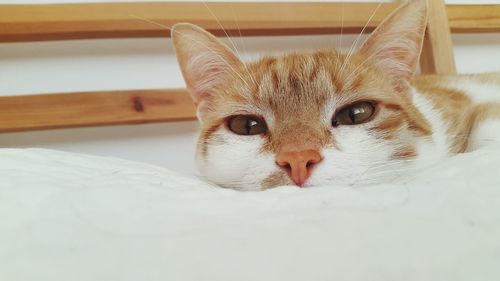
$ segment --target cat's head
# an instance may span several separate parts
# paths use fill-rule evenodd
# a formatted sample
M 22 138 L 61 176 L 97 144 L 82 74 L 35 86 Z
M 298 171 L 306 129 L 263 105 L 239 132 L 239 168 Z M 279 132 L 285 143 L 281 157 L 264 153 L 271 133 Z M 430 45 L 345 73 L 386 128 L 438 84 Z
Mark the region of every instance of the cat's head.
M 176 24 L 171 33 L 181 70 L 192 97 L 197 106 L 197 113 L 201 126 L 197 155 L 201 172 L 206 178 L 222 186 L 245 190 L 256 190 L 290 184 L 305 186 L 378 182 L 398 175 L 387 171 L 396 170 L 409 160 L 419 156 L 415 143 L 431 133 L 430 126 L 412 103 L 411 80 L 416 70 L 424 34 L 427 16 L 426 0 L 413 0 L 399 9 L 377 28 L 357 52 L 351 55 L 332 50 L 321 50 L 309 53 L 295 53 L 274 57 L 266 57 L 253 63 L 244 63 L 227 47 L 206 31 L 192 24 Z

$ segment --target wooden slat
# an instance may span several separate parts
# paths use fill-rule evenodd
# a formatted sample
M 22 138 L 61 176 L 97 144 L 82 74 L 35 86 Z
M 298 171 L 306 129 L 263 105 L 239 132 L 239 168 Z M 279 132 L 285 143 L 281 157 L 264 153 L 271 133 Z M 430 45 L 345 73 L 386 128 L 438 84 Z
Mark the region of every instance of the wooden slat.
M 14 96 L 0 97 L 0 132 L 5 132 L 60 128 L 120 124 L 127 124 L 185 120 L 195 119 L 195 108 L 187 92 L 182 89 L 173 89 L 171 90 L 154 90 L 120 91 L 37 95 L 27 96 Z
M 219 19 L 223 27 L 227 29 L 229 34 L 239 35 L 238 26 L 243 35 L 317 34 L 338 33 L 343 24 L 345 33 L 356 33 L 360 31 L 377 6 L 376 3 L 252 3 L 231 2 L 204 4 L 200 2 L 183 3 L 179 2 L 159 3 L 143 3 L 111 3 L 11 5 L 7 4 L 0 4 L 0 42 L 101 38 L 142 37 L 162 37 L 169 36 L 169 31 L 157 25 L 138 19 L 143 18 L 168 27 L 178 22 L 191 22 L 204 27 L 217 35 L 225 35 L 216 21 L 215 16 Z M 460 33 L 483 32 L 500 32 L 500 5 L 449 5 L 446 7 L 452 32 Z M 367 27 L 367 31 L 374 29 L 374 27 L 399 5 L 389 3 L 381 6 Z
M 453 45 L 447 17 L 445 4 L 444 0 L 433 0 L 428 2 L 429 7 L 428 21 L 425 40 L 421 56 L 421 72 L 425 74 L 456 74 L 456 70 Z
M 479 33 L 500 32 L 500 5 L 496 4 L 486 5 L 482 4 L 480 5 L 447 5 L 446 8 L 452 33 Z
M 101 38 L 142 37 L 169 37 L 169 31 L 157 25 L 138 19 L 138 17 L 164 25 L 168 27 L 177 22 L 191 22 L 204 27 L 217 35 L 224 35 L 215 19 L 215 15 L 230 35 L 239 35 L 238 26 L 244 35 L 326 34 L 339 32 L 343 24 L 345 33 L 356 33 L 360 31 L 377 6 L 377 3 L 250 3 L 232 2 L 204 4 L 200 2 L 183 3 L 179 2 L 159 3 L 143 3 L 110 3 L 14 5 L 0 4 L 0 42 Z M 447 5 L 447 11 L 452 32 L 466 33 L 471 32 L 500 32 L 500 5 Z M 374 29 L 398 4 L 387 3 L 382 5 L 368 25 L 366 31 Z
M 250 3 L 232 2 L 216 3 L 190 2 L 148 3 L 141 2 L 137 3 L 102 3 L 70 4 L 0 5 L 0 42 L 97 38 L 138 37 L 169 37 L 169 31 L 162 27 L 137 18 L 142 18 L 169 27 L 178 22 L 190 22 L 201 26 L 219 35 L 224 35 L 215 17 L 230 34 L 239 35 L 238 27 L 243 35 L 311 34 L 316 33 L 337 33 L 342 25 L 345 33 L 360 32 L 373 12 L 377 11 L 365 30 L 373 30 L 398 4 L 383 4 L 377 9 L 378 3 Z

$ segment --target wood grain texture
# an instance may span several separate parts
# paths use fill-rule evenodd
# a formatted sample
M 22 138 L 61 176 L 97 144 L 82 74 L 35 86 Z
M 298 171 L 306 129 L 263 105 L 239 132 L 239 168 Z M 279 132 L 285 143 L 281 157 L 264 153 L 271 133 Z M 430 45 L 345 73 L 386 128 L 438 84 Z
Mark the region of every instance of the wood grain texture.
M 482 4 L 480 5 L 447 5 L 446 7 L 449 23 L 452 33 L 481 33 L 500 32 L 500 5 L 491 4 L 489 5 Z
M 428 2 L 428 21 L 423 48 L 420 61 L 421 72 L 425 74 L 456 74 L 456 69 L 453 45 L 450 29 L 447 17 L 446 6 L 444 0 L 432 0 Z
M 366 31 L 374 29 L 399 4 L 384 4 L 379 7 L 377 3 L 258 3 L 227 2 L 223 3 L 184 2 L 154 3 L 135 2 L 137 3 L 107 3 L 61 4 L 13 5 L 0 5 L 0 42 L 75 39 L 98 38 L 139 37 L 169 37 L 169 30 L 156 24 L 139 19 L 142 18 L 169 27 L 178 22 L 190 22 L 201 26 L 217 35 L 225 35 L 216 21 L 216 17 L 229 34 L 238 35 L 240 28 L 242 35 L 268 35 L 338 33 L 342 25 L 345 33 L 359 33 L 375 10 L 374 16 L 367 26 Z
M 173 89 L 169 90 L 148 90 L 126 91 L 97 92 L 16 96 L 0 97 L 0 132 L 6 132 L 61 128 L 91 126 L 96 126 L 120 124 L 129 124 L 172 121 L 195 119 L 195 108 L 187 92 L 182 89 Z
M 216 16 L 230 35 L 239 35 L 239 28 L 243 36 L 256 35 L 327 34 L 340 32 L 342 25 L 345 33 L 358 33 L 364 26 L 377 6 L 376 3 L 245 3 L 238 2 L 212 3 L 194 2 L 171 2 L 167 3 L 149 2 L 138 2 L 134 3 L 97 3 L 75 4 L 13 4 L 0 4 L 0 42 L 105 38 L 144 37 L 169 37 L 169 31 L 163 27 L 140 19 L 141 18 L 169 27 L 178 22 L 190 22 L 201 26 L 218 35 L 225 35 L 215 18 Z M 446 7 L 452 32 L 500 32 L 500 5 L 449 5 Z M 372 30 L 399 5 L 387 3 L 382 5 L 367 26 L 366 31 Z

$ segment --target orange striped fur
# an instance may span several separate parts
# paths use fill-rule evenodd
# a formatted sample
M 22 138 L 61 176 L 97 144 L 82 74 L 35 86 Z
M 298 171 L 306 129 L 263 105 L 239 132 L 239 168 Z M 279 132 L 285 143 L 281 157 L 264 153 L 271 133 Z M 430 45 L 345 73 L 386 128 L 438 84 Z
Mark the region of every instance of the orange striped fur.
M 198 106 L 198 115 L 201 125 L 198 155 L 200 170 L 206 178 L 222 186 L 245 190 L 259 190 L 290 184 L 305 186 L 340 184 L 352 185 L 395 180 L 401 176 L 465 151 L 482 143 L 480 137 L 471 138 L 472 133 L 486 131 L 479 122 L 500 119 L 500 93 L 496 102 L 490 101 L 490 93 L 500 88 L 500 75 L 491 74 L 485 75 L 447 77 L 435 76 L 415 77 L 419 55 L 421 51 L 427 17 L 425 0 L 412 0 L 400 8 L 378 27 L 356 53 L 342 53 L 333 49 L 266 57 L 254 62 L 244 63 L 226 46 L 201 28 L 188 24 L 178 24 L 173 28 L 172 36 L 183 75 L 194 101 Z M 232 130 L 230 122 L 234 116 L 254 116 L 265 123 L 265 131 L 252 135 L 242 135 Z M 368 103 L 374 112 L 360 124 L 337 124 L 337 120 L 344 110 L 350 110 L 358 103 Z M 472 92 L 481 86 L 486 90 L 482 101 L 471 96 Z

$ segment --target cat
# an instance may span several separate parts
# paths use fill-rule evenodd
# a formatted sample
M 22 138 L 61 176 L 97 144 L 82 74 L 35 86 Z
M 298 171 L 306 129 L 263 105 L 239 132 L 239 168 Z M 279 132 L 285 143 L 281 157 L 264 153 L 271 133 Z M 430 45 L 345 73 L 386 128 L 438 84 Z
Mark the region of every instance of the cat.
M 197 106 L 197 116 L 202 126 L 197 151 L 197 161 L 201 174 L 207 179 L 221 186 L 242 190 L 262 190 L 285 185 L 294 185 L 302 187 L 374 184 L 394 181 L 457 154 L 473 150 L 500 139 L 500 74 L 459 75 L 455 76 L 415 76 L 422 46 L 427 19 L 427 4 L 425 0 L 411 0 L 397 9 L 375 30 L 354 54 L 345 54 L 333 49 L 268 57 L 249 63 L 244 63 L 226 46 L 202 28 L 186 23 L 176 24 L 172 29 L 172 39 L 182 74 L 192 98 Z

